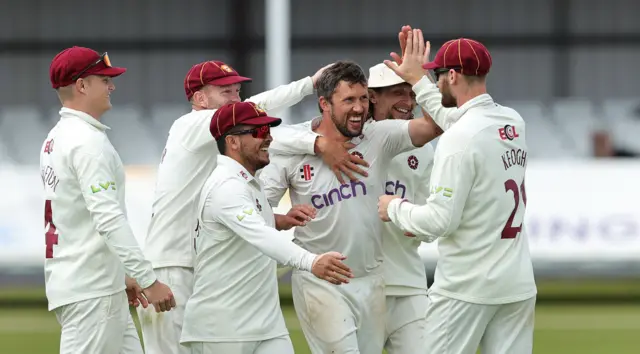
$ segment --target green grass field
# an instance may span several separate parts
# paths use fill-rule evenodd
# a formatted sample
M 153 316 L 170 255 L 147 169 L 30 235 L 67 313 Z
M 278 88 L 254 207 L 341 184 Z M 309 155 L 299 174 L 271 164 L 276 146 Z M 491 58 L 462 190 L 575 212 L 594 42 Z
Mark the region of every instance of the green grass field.
M 547 354 L 636 354 L 640 352 L 640 304 L 619 306 L 615 305 L 543 305 L 537 306 L 534 353 Z M 19 353 L 40 354 L 57 353 L 59 344 L 59 326 L 53 314 L 43 309 L 0 309 L 0 353 L 7 354 Z M 307 354 L 309 351 L 292 307 L 287 306 L 283 309 L 295 348 L 297 354 Z

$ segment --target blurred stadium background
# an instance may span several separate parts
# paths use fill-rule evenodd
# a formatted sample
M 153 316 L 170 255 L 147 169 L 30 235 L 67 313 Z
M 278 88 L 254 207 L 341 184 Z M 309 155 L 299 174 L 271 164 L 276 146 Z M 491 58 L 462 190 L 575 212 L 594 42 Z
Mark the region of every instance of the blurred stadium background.
M 540 289 L 535 346 L 535 353 L 640 353 L 640 213 L 636 204 L 639 198 L 640 108 L 638 65 L 640 58 L 640 2 L 632 0 L 450 0 L 446 2 L 399 0 L 182 0 L 113 0 L 101 3 L 76 0 L 0 0 L 0 196 L 0 341 L 0 353 L 54 353 L 58 351 L 59 329 L 53 314 L 47 312 L 43 289 L 43 247 L 41 183 L 37 164 L 39 149 L 49 129 L 56 123 L 59 105 L 48 80 L 48 66 L 54 55 L 65 47 L 79 45 L 109 52 L 114 65 L 128 67 L 128 72 L 116 80 L 117 91 L 112 95 L 113 109 L 103 120 L 113 129 L 108 133 L 127 167 L 128 212 L 139 240 L 146 231 L 155 179 L 154 174 L 171 122 L 189 109 L 182 86 L 185 73 L 194 63 L 215 59 L 223 60 L 254 81 L 243 86 L 243 98 L 315 72 L 318 68 L 339 59 L 354 59 L 366 69 L 383 60 L 397 48 L 396 33 L 404 23 L 423 29 L 435 50 L 448 39 L 464 36 L 485 42 L 495 61 L 489 77 L 490 92 L 497 101 L 517 109 L 526 120 L 529 164 L 527 177 L 528 199 L 526 225 Z M 282 282 L 283 305 L 298 353 L 307 350 L 295 320 L 285 276 Z M 304 121 L 318 114 L 313 96 L 281 115 L 292 123 Z M 425 245 L 421 250 L 430 277 L 438 255 L 434 245 Z

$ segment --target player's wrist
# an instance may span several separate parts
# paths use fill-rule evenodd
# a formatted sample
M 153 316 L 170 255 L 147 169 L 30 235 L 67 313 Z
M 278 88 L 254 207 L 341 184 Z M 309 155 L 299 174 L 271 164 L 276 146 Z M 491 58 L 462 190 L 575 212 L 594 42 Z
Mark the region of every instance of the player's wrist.
M 320 135 L 317 135 L 314 142 L 314 151 L 315 155 L 319 156 L 323 154 L 326 150 L 327 144 L 328 143 L 327 138 Z
M 146 274 L 143 276 L 135 280 L 137 281 L 139 286 L 143 289 L 147 289 L 151 287 L 156 284 L 157 280 L 157 278 L 154 272 L 152 270 L 150 274 Z
M 397 198 L 390 201 L 387 208 L 387 213 L 391 221 L 394 222 L 397 220 L 397 213 L 399 212 L 400 208 L 403 203 L 408 202 L 408 199 L 404 198 Z
M 311 272 L 313 268 L 317 262 L 320 257 L 320 256 L 313 253 L 307 252 L 303 258 L 300 269 L 306 271 Z
M 412 91 L 413 89 L 414 93 L 419 94 L 419 90 L 424 90 L 430 87 L 434 87 L 437 85 L 431 81 L 427 75 L 423 75 L 422 77 L 418 78 L 418 80 L 413 80 L 412 78 L 413 83 L 409 82 L 412 86 Z

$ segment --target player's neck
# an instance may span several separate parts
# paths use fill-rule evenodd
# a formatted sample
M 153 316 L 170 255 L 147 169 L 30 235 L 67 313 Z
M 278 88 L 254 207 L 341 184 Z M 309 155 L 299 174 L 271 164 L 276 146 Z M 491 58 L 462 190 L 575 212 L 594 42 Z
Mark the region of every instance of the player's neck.
M 100 111 L 92 109 L 91 108 L 84 105 L 80 102 L 74 101 L 66 101 L 63 103 L 63 107 L 78 111 L 85 113 L 89 115 L 98 121 L 100 121 L 101 117 L 104 112 L 101 109 Z
M 468 87 L 463 93 L 459 94 L 456 99 L 458 108 L 476 97 L 487 93 L 486 85 L 474 85 Z
M 337 128 L 330 117 L 323 115 L 320 124 L 313 130 L 317 133 L 325 137 L 331 141 L 335 141 L 346 142 L 352 139 L 343 135 Z
M 388 119 L 389 115 L 390 114 L 386 114 L 383 112 L 376 112 L 375 109 L 371 117 L 372 118 L 376 121 L 380 121 Z
M 254 177 L 255 177 L 256 172 L 256 168 L 249 163 L 246 162 L 239 154 L 232 152 L 227 154 L 228 157 L 234 160 L 240 164 L 242 166 Z

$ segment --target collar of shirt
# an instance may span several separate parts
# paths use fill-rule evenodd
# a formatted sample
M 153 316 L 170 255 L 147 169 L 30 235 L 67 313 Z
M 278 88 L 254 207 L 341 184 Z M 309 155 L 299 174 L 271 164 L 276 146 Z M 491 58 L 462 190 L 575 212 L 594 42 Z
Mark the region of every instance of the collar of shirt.
M 485 93 L 477 96 L 467 102 L 458 108 L 452 116 L 452 119 L 454 122 L 459 120 L 467 111 L 473 108 L 486 105 L 495 104 L 494 100 L 490 95 Z
M 457 114 L 457 119 L 460 119 L 466 112 L 472 108 L 494 104 L 493 99 L 488 93 L 484 93 L 481 95 L 479 95 L 471 99 L 464 104 L 458 108 Z
M 249 173 L 245 167 L 235 160 L 225 155 L 219 154 L 217 157 L 217 166 L 224 166 L 231 171 L 248 183 L 254 181 L 259 184 L 257 180 Z
M 66 107 L 62 107 L 59 113 L 62 119 L 69 118 L 77 118 L 103 131 L 110 129 L 110 128 L 88 114 L 84 112 L 72 109 Z

